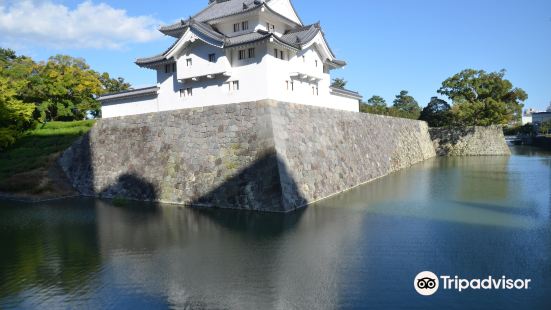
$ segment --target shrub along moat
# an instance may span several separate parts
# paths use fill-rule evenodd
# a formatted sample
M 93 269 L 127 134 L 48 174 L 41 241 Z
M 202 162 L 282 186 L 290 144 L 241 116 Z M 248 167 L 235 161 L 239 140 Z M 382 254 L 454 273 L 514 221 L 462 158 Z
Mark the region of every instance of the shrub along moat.
M 0 152 L 0 191 L 15 193 L 38 194 L 44 194 L 49 193 L 56 194 L 61 190 L 69 190 L 71 189 L 57 188 L 61 177 L 56 168 L 55 161 L 60 153 L 71 145 L 78 138 L 89 131 L 96 121 L 91 120 L 85 121 L 63 122 L 50 122 L 26 133 L 13 145 L 5 151 Z

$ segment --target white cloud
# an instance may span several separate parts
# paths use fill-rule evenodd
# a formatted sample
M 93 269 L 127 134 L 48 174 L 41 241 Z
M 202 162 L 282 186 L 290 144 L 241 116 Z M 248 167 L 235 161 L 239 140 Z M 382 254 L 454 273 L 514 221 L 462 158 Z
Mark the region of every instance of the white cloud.
M 129 16 L 125 10 L 117 9 L 103 3 L 96 4 L 91 1 L 87 0 L 79 4 L 76 8 L 72 9 L 62 4 L 57 4 L 49 0 L 21 0 L 13 2 L 0 0 L 0 43 L 21 46 L 46 46 L 56 48 L 101 48 L 118 49 L 130 43 L 140 43 L 152 41 L 162 36 L 156 29 L 160 22 L 149 16 Z

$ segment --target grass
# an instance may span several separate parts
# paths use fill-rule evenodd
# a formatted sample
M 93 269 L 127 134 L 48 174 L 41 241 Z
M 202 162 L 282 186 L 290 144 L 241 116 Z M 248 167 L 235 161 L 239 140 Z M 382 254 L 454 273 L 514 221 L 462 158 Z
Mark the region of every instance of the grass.
M 50 122 L 24 134 L 16 143 L 7 150 L 0 153 L 0 190 L 10 191 L 29 190 L 36 187 L 41 181 L 39 176 L 43 176 L 50 166 L 61 152 L 67 148 L 77 139 L 91 129 L 95 121 L 91 120 L 87 121 L 63 122 Z M 31 173 L 34 171 L 39 173 Z

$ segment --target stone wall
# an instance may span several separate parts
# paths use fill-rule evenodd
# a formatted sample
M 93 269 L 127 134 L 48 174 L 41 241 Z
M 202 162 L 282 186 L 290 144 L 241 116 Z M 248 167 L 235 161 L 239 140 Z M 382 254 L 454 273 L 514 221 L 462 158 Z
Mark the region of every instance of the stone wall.
M 498 126 L 483 127 L 477 126 L 476 127 L 456 128 L 432 128 L 429 130 L 436 152 L 440 156 L 475 156 L 498 155 L 510 155 L 510 150 L 506 143 L 502 128 Z
M 436 155 L 424 122 L 269 101 L 254 102 L 199 108 L 99 120 L 90 133 L 78 141 L 61 156 L 59 162 L 72 184 L 83 196 L 116 197 L 191 205 L 283 212 L 289 211 L 385 175 Z

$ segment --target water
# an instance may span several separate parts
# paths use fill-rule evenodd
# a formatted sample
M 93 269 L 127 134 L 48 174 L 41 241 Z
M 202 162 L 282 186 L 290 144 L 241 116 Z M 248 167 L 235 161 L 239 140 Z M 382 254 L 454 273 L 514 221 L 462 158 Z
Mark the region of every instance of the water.
M 144 308 L 227 309 L 354 309 L 358 308 L 383 309 L 412 308 L 551 309 L 551 154 L 517 147 L 513 157 L 479 157 L 431 160 L 353 190 L 291 215 L 263 214 L 219 210 L 209 211 L 141 204 L 116 207 L 105 201 L 78 199 L 54 202 L 32 207 L 0 201 L 0 308 L 41 309 L 91 308 L 132 309 Z M 441 289 L 429 298 L 418 295 L 413 288 L 413 278 L 422 270 L 466 278 L 489 277 L 532 278 L 530 289 L 510 291 L 453 291 Z

